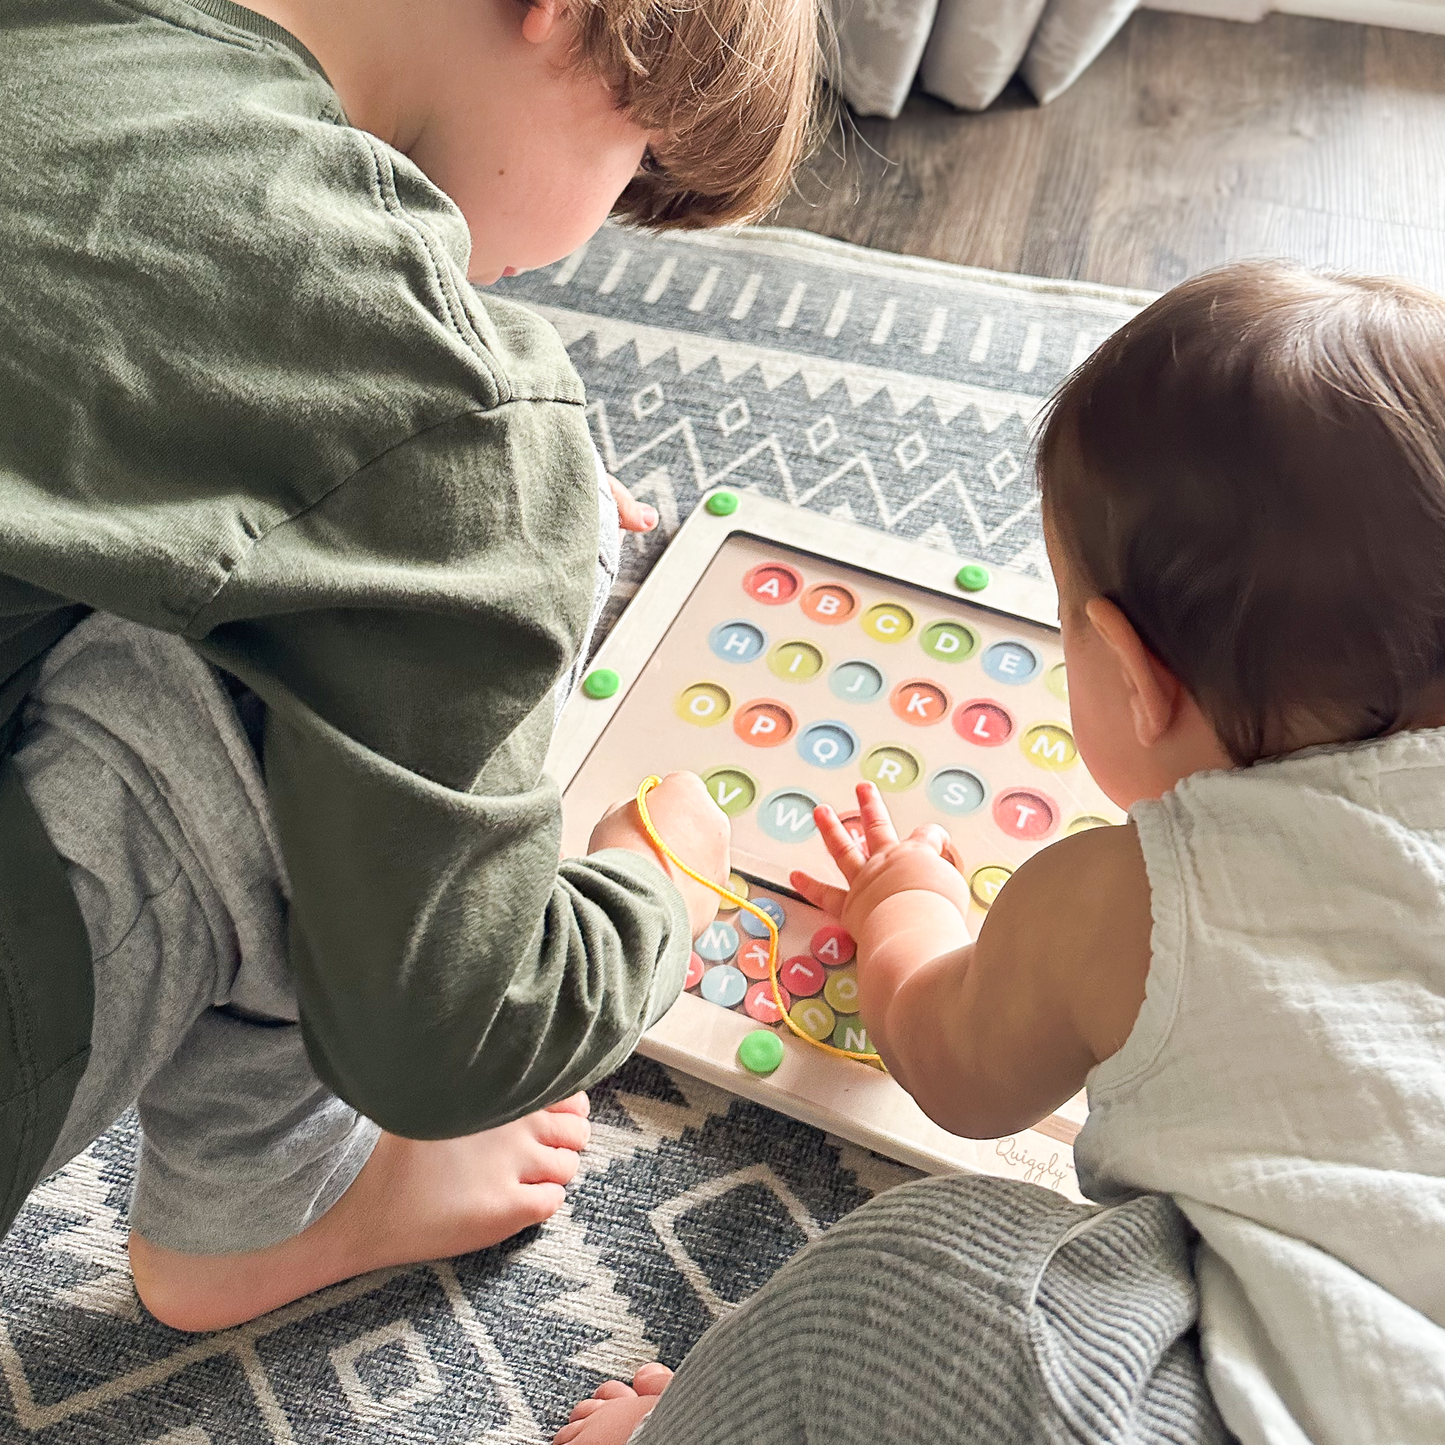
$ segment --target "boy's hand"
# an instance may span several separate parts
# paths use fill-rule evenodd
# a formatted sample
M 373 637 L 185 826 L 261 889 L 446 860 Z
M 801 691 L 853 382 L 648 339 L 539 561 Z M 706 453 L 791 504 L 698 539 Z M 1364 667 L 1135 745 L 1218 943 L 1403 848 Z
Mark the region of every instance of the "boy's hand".
M 798 870 L 791 874 L 792 885 L 813 905 L 837 917 L 860 941 L 871 914 L 897 894 L 920 891 L 939 895 L 966 917 L 970 902 L 967 884 L 955 865 L 951 841 L 945 829 L 935 823 L 922 826 L 900 841 L 879 791 L 867 782 L 857 788 L 864 838 L 861 843 L 848 832 L 833 809 L 823 804 L 814 813 L 823 842 L 849 885 L 846 889 L 828 885 Z
M 678 857 L 700 874 L 724 885 L 730 869 L 730 823 L 697 775 L 689 772 L 672 772 L 647 794 L 647 807 L 656 830 Z M 720 900 L 717 895 L 679 871 L 657 852 L 644 830 L 634 797 L 613 805 L 595 827 L 589 841 L 589 853 L 616 847 L 625 848 L 653 859 L 666 872 L 683 895 L 694 938 L 714 920 Z
M 659 518 L 655 509 L 636 500 L 622 483 L 609 474 L 607 478 L 618 512 L 619 524 L 622 530 L 635 533 L 648 532 L 656 528 Z

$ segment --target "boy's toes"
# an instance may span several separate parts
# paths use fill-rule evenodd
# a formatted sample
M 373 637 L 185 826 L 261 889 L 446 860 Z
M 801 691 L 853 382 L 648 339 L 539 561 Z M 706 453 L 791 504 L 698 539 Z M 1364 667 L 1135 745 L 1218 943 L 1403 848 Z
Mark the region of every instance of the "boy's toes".
M 579 1153 L 586 1148 L 590 1138 L 590 1124 L 587 1119 L 571 1113 L 544 1112 L 531 1116 L 533 1134 L 538 1143 L 549 1149 L 568 1150 Z
M 548 1106 L 543 1112 L 554 1113 L 569 1113 L 577 1115 L 585 1119 L 590 1115 L 590 1101 L 588 1095 L 584 1092 L 578 1092 L 568 1098 Z
M 520 1182 L 527 1186 L 565 1186 L 570 1183 L 577 1173 L 580 1166 L 580 1155 L 578 1151 L 568 1148 L 555 1148 L 542 1147 L 535 1149 L 523 1167 Z
M 515 1233 L 522 1229 L 545 1223 L 561 1208 L 566 1199 L 565 1190 L 561 1183 L 545 1181 L 524 1182 L 517 1195 L 520 1222 L 510 1232 Z
M 568 1417 L 568 1423 L 575 1423 L 585 1419 L 597 1410 L 601 1408 L 605 1401 L 595 1398 L 588 1398 L 580 1401 L 574 1406 Z

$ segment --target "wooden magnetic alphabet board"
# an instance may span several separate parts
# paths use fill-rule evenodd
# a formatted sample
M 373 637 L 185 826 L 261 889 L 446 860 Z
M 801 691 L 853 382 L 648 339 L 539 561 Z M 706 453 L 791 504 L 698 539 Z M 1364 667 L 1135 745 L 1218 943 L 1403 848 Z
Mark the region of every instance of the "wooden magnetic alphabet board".
M 816 802 L 829 802 L 849 821 L 859 778 L 877 783 L 902 833 L 926 821 L 947 827 L 969 883 L 974 933 L 999 889 L 1029 855 L 1058 836 L 1122 820 L 1087 773 L 1074 745 L 1052 587 L 744 493 L 733 511 L 698 509 L 680 531 L 594 660 L 598 697 L 579 691 L 564 711 L 548 764 L 564 788 L 564 854 L 582 853 L 596 818 L 649 773 L 696 770 L 732 822 L 734 880 L 778 922 L 782 937 L 780 984 L 792 1020 L 812 1036 L 853 1050 L 870 1047 L 856 1010 L 852 939 L 787 888 L 791 868 L 838 879 L 811 819 Z M 1032 1179 L 1076 1196 L 1070 1145 L 1084 1116 L 1082 1097 L 1009 1141 L 963 1141 L 934 1126 L 890 1077 L 865 1064 L 824 1055 L 783 1030 L 767 974 L 766 930 L 749 913 L 733 909 L 696 940 L 686 993 L 643 1040 L 642 1052 L 932 1173 L 960 1167 Z M 753 1074 L 737 1060 L 740 1040 L 761 1025 L 780 1028 L 784 1062 L 768 1075 Z

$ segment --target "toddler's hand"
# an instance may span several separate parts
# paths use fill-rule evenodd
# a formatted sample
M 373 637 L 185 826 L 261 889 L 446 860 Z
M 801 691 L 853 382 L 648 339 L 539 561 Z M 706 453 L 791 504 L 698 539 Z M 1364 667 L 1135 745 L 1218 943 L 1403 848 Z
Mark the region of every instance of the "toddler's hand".
M 730 822 L 695 773 L 672 772 L 647 794 L 647 807 L 656 830 L 677 856 L 702 875 L 724 885 L 729 874 Z M 675 868 L 657 852 L 644 830 L 634 797 L 613 805 L 595 827 L 589 841 L 589 853 L 619 846 L 652 858 L 664 869 L 682 893 L 688 912 L 694 938 L 715 918 L 719 897 Z
M 659 518 L 655 509 L 636 500 L 622 483 L 609 474 L 607 478 L 618 512 L 619 525 L 624 532 L 649 532 L 657 526 Z
M 943 896 L 965 918 L 970 902 L 967 884 L 955 865 L 951 841 L 945 829 L 936 824 L 923 825 L 900 841 L 881 796 L 873 783 L 863 783 L 856 789 L 865 836 L 862 844 L 849 833 L 832 808 L 822 805 L 814 813 L 822 840 L 850 886 L 842 889 L 822 882 L 799 870 L 790 874 L 794 888 L 811 903 L 839 919 L 860 941 L 869 916 L 888 899 L 905 892 L 924 891 Z

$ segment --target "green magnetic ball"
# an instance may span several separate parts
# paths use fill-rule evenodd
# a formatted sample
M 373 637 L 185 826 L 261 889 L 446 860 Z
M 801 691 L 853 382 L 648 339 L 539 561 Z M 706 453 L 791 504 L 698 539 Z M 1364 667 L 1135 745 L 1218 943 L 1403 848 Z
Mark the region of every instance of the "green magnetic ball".
M 600 668 L 592 671 L 585 678 L 582 685 L 583 692 L 590 698 L 598 700 L 609 698 L 617 692 L 620 685 L 620 678 L 617 672 L 608 668 Z
M 755 1074 L 767 1074 L 773 1072 L 782 1062 L 784 1055 L 784 1044 L 776 1033 L 766 1027 L 750 1032 L 741 1042 L 738 1048 L 738 1058 L 744 1067 Z
M 957 586 L 964 591 L 977 592 L 987 587 L 991 579 L 990 572 L 986 567 L 976 564 L 967 564 L 959 570 L 955 579 Z
M 728 516 L 735 512 L 740 504 L 740 499 L 736 493 L 724 490 L 716 493 L 709 497 L 705 503 L 706 510 L 711 514 L 717 516 Z

